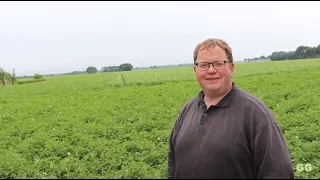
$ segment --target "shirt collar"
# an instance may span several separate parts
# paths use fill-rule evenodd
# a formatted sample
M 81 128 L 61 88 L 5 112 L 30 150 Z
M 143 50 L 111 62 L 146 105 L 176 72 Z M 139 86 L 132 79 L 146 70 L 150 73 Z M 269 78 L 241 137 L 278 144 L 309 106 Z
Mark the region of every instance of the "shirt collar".
M 228 107 L 228 106 L 230 103 L 235 94 L 238 89 L 235 84 L 236 83 L 232 82 L 232 87 L 230 91 L 219 101 L 217 105 L 214 106 L 219 107 Z M 203 90 L 201 90 L 198 95 L 198 99 L 199 105 L 205 105 L 204 98 L 205 94 L 204 94 Z

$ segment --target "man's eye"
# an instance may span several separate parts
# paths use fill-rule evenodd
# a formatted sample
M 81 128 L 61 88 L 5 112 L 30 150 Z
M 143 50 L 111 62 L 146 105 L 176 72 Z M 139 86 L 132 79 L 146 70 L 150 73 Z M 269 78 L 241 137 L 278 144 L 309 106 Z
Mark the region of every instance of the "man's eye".
M 200 64 L 200 67 L 207 67 L 207 64 Z

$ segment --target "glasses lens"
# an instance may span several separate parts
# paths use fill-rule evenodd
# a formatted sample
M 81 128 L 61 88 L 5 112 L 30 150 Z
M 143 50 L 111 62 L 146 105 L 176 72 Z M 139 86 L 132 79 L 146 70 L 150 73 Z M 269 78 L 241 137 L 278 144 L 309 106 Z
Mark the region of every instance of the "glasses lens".
M 200 69 L 205 70 L 209 67 L 209 64 L 207 63 L 199 63 L 198 65 Z
M 225 61 L 215 61 L 217 62 L 213 62 L 213 65 L 215 69 L 222 69 L 225 65 Z M 210 65 L 210 63 L 203 62 L 199 62 L 201 63 L 198 63 L 198 68 L 201 70 L 208 70 Z
M 214 65 L 216 69 L 220 69 L 224 67 L 224 61 L 219 61 L 221 62 L 216 62 Z

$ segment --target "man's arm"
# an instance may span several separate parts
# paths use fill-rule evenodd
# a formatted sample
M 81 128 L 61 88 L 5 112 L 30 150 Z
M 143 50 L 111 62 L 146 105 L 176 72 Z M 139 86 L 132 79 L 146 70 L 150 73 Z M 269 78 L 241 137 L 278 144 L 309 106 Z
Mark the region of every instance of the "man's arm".
M 275 178 L 286 179 L 294 179 L 294 174 L 292 161 L 283 136 L 279 127 L 275 122 L 270 122 L 255 136 L 254 143 L 255 148 L 254 149 L 254 154 L 253 167 L 255 178 L 260 179 L 271 179 Z
M 170 136 L 169 141 L 168 158 L 168 179 L 174 179 L 175 169 L 175 155 L 173 146 L 172 142 L 173 138 L 174 129 L 173 129 Z
M 180 111 L 180 112 L 174 124 L 174 126 L 172 129 L 169 139 L 168 157 L 168 166 L 167 170 L 168 175 L 168 179 L 174 179 L 175 175 L 176 168 L 175 155 L 175 150 L 174 152 L 175 144 L 175 138 L 178 133 L 182 123 L 182 118 L 184 114 L 187 109 L 188 105 L 191 101 L 190 101 L 184 105 Z

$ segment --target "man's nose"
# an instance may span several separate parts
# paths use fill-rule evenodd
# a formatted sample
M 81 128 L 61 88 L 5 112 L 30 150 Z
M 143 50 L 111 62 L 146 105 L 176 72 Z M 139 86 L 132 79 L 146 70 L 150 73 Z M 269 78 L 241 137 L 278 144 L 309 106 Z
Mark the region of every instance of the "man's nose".
M 213 64 L 209 64 L 208 73 L 215 73 L 216 71 L 216 69 L 215 69 Z

